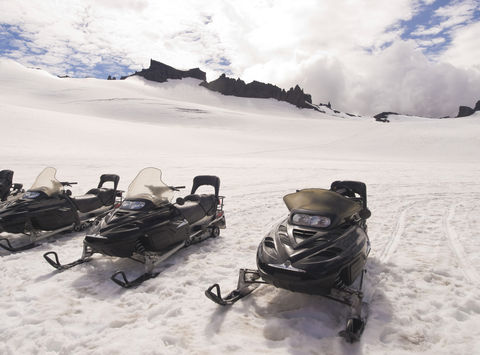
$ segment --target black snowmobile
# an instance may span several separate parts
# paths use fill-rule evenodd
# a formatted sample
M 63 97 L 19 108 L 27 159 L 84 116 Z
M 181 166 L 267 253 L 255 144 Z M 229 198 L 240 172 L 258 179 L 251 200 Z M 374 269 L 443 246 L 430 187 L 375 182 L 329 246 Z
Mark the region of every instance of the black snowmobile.
M 84 195 L 72 197 L 71 191 L 65 188 L 77 182 L 60 182 L 55 177 L 56 169 L 48 167 L 39 174 L 32 187 L 19 198 L 7 204 L 0 208 L 0 231 L 15 234 L 22 233 L 28 236 L 28 243 L 18 246 L 13 246 L 11 240 L 6 238 L 0 238 L 0 247 L 12 252 L 29 249 L 36 246 L 36 242 L 48 238 L 61 232 L 85 230 L 96 218 L 103 215 L 120 204 L 122 192 L 117 190 L 119 179 L 118 175 L 101 175 L 98 187 L 90 190 Z M 107 182 L 113 182 L 113 188 L 104 188 L 103 185 Z
M 366 321 L 366 306 L 363 302 L 362 288 L 366 262 L 370 249 L 366 220 L 371 214 L 367 207 L 366 185 L 362 182 L 348 181 L 336 181 L 331 184 L 330 190 L 316 188 L 304 189 L 283 197 L 284 201 L 290 212 L 287 217 L 275 225 L 259 245 L 257 252 L 257 270 L 241 269 L 237 289 L 222 298 L 219 285 L 215 284 L 208 288 L 205 293 L 208 298 L 221 305 L 230 305 L 249 294 L 262 284 L 269 284 L 292 291 L 323 296 L 350 306 L 352 311 L 347 320 L 346 329 L 340 333 L 349 343 L 358 340 L 362 334 Z
M 22 184 L 13 183 L 13 178 L 14 172 L 11 170 L 1 170 L 0 173 L 0 209 L 8 199 L 9 201 L 14 199 L 24 192 Z
M 219 196 L 220 179 L 215 176 L 196 176 L 193 181 L 191 193 L 183 198 L 178 198 L 175 203 L 171 203 L 173 192 L 186 187 L 182 186 L 167 186 L 161 179 L 161 170 L 154 168 L 144 168 L 136 177 L 129 186 L 126 197 L 120 208 L 112 212 L 93 226 L 84 239 L 82 255 L 80 259 L 65 265 L 60 264 L 57 253 L 52 251 L 44 254 L 45 259 L 54 267 L 59 270 L 64 270 L 83 263 L 90 261 L 94 253 L 123 258 L 128 258 L 143 263 L 145 267 L 145 273 L 130 282 L 123 271 L 117 271 L 111 277 L 112 281 L 125 288 L 136 286 L 151 278 L 156 277 L 159 273 L 153 271 L 155 265 L 169 257 L 182 248 L 210 237 L 217 237 L 226 226 L 223 208 L 223 196 Z M 215 194 L 196 194 L 197 189 L 205 185 L 214 187 Z

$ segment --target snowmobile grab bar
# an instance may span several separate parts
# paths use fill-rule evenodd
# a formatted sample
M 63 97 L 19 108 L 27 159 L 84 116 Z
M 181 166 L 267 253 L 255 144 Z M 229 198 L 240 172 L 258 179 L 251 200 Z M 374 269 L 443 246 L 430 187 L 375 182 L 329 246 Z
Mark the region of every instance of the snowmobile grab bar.
M 195 194 L 196 190 L 201 186 L 207 185 L 208 186 L 212 186 L 215 191 L 215 195 L 218 199 L 220 184 L 220 180 L 221 179 L 216 176 L 208 175 L 198 175 L 200 176 L 196 176 L 193 180 L 193 184 L 191 192 L 191 195 Z

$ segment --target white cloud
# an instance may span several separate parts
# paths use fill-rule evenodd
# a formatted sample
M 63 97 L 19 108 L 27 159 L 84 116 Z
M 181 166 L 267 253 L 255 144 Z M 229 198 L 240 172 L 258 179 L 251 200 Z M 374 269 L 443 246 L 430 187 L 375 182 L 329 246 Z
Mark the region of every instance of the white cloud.
M 434 26 L 427 28 L 426 27 L 421 25 L 420 27 L 419 25 L 415 31 L 411 33 L 414 36 L 422 36 L 435 35 L 440 33 L 444 28 L 443 26 Z
M 18 2 L 0 1 L 0 23 L 14 25 L 23 31 L 22 35 L 31 41 L 28 46 L 20 44 L 18 50 L 7 54 L 28 65 L 41 66 L 56 74 L 84 75 L 89 72 L 84 66 L 93 67 L 100 62 L 113 71 L 117 62 L 129 67 L 132 72 L 148 65 L 150 57 L 182 69 L 198 67 L 206 71 L 209 80 L 216 78 L 220 71 L 228 70 L 247 81 L 256 79 L 287 87 L 300 83 L 312 94 L 315 102 L 331 100 L 345 110 L 374 113 L 381 109 L 393 109 L 426 114 L 450 113 L 457 106 L 449 100 L 437 104 L 436 98 L 443 95 L 439 87 L 420 80 L 415 80 L 415 76 L 449 85 L 436 77 L 444 77 L 453 82 L 457 73 L 462 84 L 465 71 L 429 62 L 411 41 L 406 44 L 400 39 L 403 30 L 399 25 L 399 20 L 409 20 L 418 10 L 421 3 L 416 0 L 385 1 L 381 0 L 349 1 L 326 0 L 322 1 L 307 0 L 296 2 L 283 0 L 243 1 L 213 1 L 186 0 L 182 1 L 80 0 L 74 2 L 45 0 Z M 452 53 L 444 58 L 453 64 L 463 48 L 460 42 L 472 39 L 466 26 L 465 33 L 460 30 L 455 32 Z M 448 21 L 461 15 L 456 8 L 448 7 L 437 14 Z M 425 100 L 417 96 L 407 99 L 411 92 L 424 95 Z M 225 59 L 231 62 L 227 69 L 222 63 Z M 460 62 L 468 64 L 466 55 Z M 444 76 L 439 68 L 448 72 Z M 433 45 L 439 39 L 431 39 Z M 429 99 L 432 105 L 424 104 Z
M 480 47 L 479 43 L 480 33 L 480 22 L 478 22 L 455 30 L 452 34 L 452 42 L 449 48 L 443 54 L 440 59 L 458 67 L 467 68 L 477 68 L 480 72 Z
M 415 42 L 420 46 L 424 47 L 428 47 L 444 43 L 447 40 L 443 37 L 437 37 L 435 38 L 423 40 L 416 40 Z

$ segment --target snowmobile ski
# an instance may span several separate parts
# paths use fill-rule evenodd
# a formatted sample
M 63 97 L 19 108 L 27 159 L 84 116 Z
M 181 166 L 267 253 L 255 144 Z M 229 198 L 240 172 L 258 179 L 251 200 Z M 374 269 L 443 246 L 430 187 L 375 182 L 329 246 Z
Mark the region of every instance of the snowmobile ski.
M 262 284 L 264 284 L 267 282 L 262 281 L 260 275 L 257 270 L 245 269 L 240 269 L 238 282 L 237 289 L 230 292 L 227 296 L 223 297 L 221 296 L 221 292 L 219 284 L 215 284 L 211 286 L 205 291 L 205 295 L 214 302 L 222 306 L 231 305 L 253 292 L 256 289 Z
M 54 251 L 47 252 L 43 256 L 46 261 L 52 266 L 56 269 L 62 271 L 66 270 L 78 265 L 91 261 L 91 257 L 93 254 L 88 247 L 84 246 L 84 250 L 82 254 L 82 257 L 74 261 L 67 264 L 60 264 L 58 254 Z M 53 256 L 53 260 L 51 256 Z

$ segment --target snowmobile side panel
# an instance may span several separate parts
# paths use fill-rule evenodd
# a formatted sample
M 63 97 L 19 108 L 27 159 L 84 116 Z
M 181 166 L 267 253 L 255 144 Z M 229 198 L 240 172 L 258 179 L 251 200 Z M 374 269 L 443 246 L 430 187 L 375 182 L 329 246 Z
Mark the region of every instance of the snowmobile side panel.
M 184 242 L 188 239 L 189 233 L 189 226 L 187 220 L 173 220 L 166 224 L 151 229 L 147 234 L 144 244 L 146 250 L 153 251 L 159 251 L 163 250 L 169 246 L 180 242 Z M 155 236 L 150 238 L 149 235 Z

